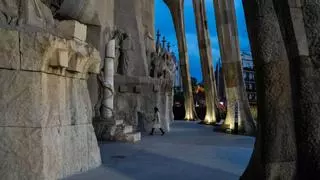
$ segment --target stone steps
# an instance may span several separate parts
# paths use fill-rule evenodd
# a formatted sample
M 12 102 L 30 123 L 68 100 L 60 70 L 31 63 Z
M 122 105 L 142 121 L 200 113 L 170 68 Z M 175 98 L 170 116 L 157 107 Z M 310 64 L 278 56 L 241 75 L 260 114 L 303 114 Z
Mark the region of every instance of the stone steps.
M 139 132 L 133 132 L 135 133 L 130 133 L 126 134 L 126 142 L 135 143 L 139 141 L 141 141 L 141 133 Z
M 124 120 L 116 120 L 115 123 L 116 126 L 124 124 Z
M 133 126 L 125 124 L 124 120 L 115 120 L 114 124 L 112 130 L 113 128 L 114 135 L 113 133 L 114 138 L 120 141 L 128 142 L 133 143 L 135 143 L 141 140 L 141 133 L 139 132 L 134 132 L 134 130 Z M 117 132 L 119 133 L 116 133 Z
M 133 131 L 133 126 L 129 125 L 125 125 L 124 129 L 123 130 L 124 135 L 125 134 L 132 133 Z

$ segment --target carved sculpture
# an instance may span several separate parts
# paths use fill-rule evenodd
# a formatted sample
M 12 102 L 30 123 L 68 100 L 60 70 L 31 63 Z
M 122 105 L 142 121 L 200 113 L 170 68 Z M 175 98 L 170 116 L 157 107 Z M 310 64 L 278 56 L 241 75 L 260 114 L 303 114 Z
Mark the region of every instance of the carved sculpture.
M 131 37 L 130 35 L 121 30 L 116 30 L 114 33 L 114 38 L 116 41 L 116 56 L 115 60 L 117 64 L 116 69 L 117 67 L 117 73 L 123 75 L 128 75 L 129 58 L 128 53 L 129 51 L 133 51 L 134 49 L 134 48 Z

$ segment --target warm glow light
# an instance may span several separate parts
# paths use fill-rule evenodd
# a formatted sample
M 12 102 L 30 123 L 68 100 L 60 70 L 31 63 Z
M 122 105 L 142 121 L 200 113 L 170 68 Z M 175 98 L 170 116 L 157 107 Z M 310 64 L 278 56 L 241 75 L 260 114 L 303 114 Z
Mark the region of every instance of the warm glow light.
M 186 108 L 186 113 L 185 120 L 193 120 L 193 115 L 192 111 L 191 111 L 187 109 Z
M 216 120 L 214 116 L 208 114 L 206 115 L 204 120 L 205 124 L 214 124 L 212 123 L 216 122 Z

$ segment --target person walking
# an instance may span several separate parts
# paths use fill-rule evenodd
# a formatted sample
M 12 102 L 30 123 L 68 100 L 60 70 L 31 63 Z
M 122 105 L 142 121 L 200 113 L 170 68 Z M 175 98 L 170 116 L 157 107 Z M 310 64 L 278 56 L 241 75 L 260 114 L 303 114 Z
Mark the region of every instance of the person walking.
M 150 134 L 150 135 L 154 135 L 153 134 L 155 130 L 156 129 L 160 129 L 161 133 L 162 131 L 162 137 L 165 133 L 164 131 L 161 127 L 160 114 L 160 113 L 158 108 L 156 107 L 154 107 L 154 111 L 153 126 L 152 130 Z

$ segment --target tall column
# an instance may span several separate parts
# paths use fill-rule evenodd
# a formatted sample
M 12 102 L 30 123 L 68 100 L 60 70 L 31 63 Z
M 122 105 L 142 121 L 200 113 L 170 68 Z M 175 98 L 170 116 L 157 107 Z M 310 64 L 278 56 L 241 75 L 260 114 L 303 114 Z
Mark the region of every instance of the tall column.
M 281 33 L 279 23 L 273 6 L 272 1 L 256 0 L 243 0 L 249 37 L 255 65 L 257 81 L 258 107 L 258 131 L 254 151 L 248 166 L 241 179 L 245 180 L 266 179 L 295 179 L 296 149 L 296 144 L 292 100 L 292 95 L 290 79 L 290 66 L 283 39 Z
M 217 98 L 216 92 L 215 79 L 212 62 L 212 53 L 209 33 L 208 28 L 206 13 L 205 4 L 204 0 L 193 0 L 194 12 L 196 20 L 198 43 L 200 54 L 201 63 L 202 71 L 202 76 L 204 81 L 204 85 L 206 98 L 206 115 L 204 121 L 209 124 L 216 122 L 216 107 L 215 103 L 217 102 L 216 96 Z
M 192 90 L 191 82 L 191 78 L 189 72 L 189 61 L 187 51 L 186 37 L 185 33 L 184 14 L 184 0 L 164 0 L 170 11 L 172 16 L 175 28 L 179 51 L 179 55 L 181 71 L 181 75 L 182 79 L 184 92 L 185 102 L 184 101 L 186 114 L 185 119 L 188 120 L 193 120 L 194 118 L 194 106 Z
M 234 129 L 235 114 L 234 109 L 235 104 L 239 101 L 239 131 L 248 134 L 253 134 L 255 131 L 255 124 L 250 111 L 249 104 L 244 85 L 242 74 L 242 64 L 240 54 L 238 35 L 237 31 L 237 27 L 234 4 L 234 0 L 214 0 L 215 11 L 219 41 L 221 52 L 222 64 L 222 70 L 224 74 L 226 82 L 226 90 L 227 106 L 228 110 L 225 125 L 229 126 L 232 129 Z
M 320 15 L 320 6 L 319 1 L 305 1 L 299 0 L 293 1 L 286 0 L 282 1 L 273 1 L 276 13 L 277 13 L 283 38 L 286 48 L 290 64 L 290 72 L 293 91 L 293 104 L 294 120 L 290 121 L 295 124 L 297 155 L 297 171 L 294 173 L 297 175 L 296 179 L 313 179 L 320 176 L 320 155 L 319 151 L 320 141 L 320 118 L 319 114 L 320 110 L 320 93 L 319 89 L 320 73 L 319 69 L 320 69 L 319 61 L 320 57 L 320 36 L 319 32 L 320 28 L 320 23 L 319 19 Z
M 113 111 L 114 91 L 114 68 L 115 48 L 115 41 L 114 39 L 110 41 L 109 41 L 106 46 L 106 56 L 104 62 L 104 68 L 103 75 L 104 73 L 103 85 L 104 89 L 103 96 L 103 103 L 102 101 L 103 108 L 102 117 L 105 119 L 110 119 L 113 115 Z

